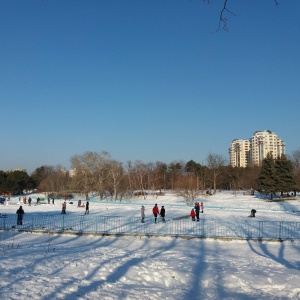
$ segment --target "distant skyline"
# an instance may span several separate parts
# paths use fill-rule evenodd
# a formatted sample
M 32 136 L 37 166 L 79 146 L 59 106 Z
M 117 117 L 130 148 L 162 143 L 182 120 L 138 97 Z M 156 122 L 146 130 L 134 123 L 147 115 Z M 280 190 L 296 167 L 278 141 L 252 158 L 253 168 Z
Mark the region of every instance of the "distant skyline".
M 300 0 L 280 1 L 277 7 L 272 0 L 228 1 L 228 6 L 237 16 L 228 15 L 228 32 L 220 31 L 212 35 L 218 26 L 218 18 L 224 2 L 219 0 L 207 5 L 203 1 L 175 0 L 152 1 L 129 0 L 91 1 L 75 0 L 54 1 L 20 0 L 0 0 L 0 100 L 2 116 L 0 170 L 23 168 L 30 173 L 42 165 L 61 165 L 69 170 L 71 156 L 89 151 L 108 151 L 112 158 L 123 162 L 138 160 L 146 162 L 162 161 L 168 163 L 175 160 L 194 161 L 204 164 L 208 153 L 221 154 L 229 160 L 228 150 L 232 140 L 251 137 L 255 131 L 272 130 L 285 142 L 287 155 L 300 148 L 298 136 L 300 103 L 300 4 Z

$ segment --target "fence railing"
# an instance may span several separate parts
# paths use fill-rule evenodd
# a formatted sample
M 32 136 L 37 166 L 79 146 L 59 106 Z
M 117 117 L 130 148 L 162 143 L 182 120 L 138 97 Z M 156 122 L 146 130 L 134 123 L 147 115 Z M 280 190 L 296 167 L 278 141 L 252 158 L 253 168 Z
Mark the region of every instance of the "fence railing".
M 110 234 L 149 235 L 193 237 L 214 238 L 253 239 L 272 239 L 276 240 L 285 239 L 300 239 L 300 222 L 266 221 L 257 221 L 254 219 L 242 221 L 234 220 L 208 219 L 200 219 L 199 223 L 188 218 L 178 219 L 167 219 L 164 224 L 160 218 L 155 225 L 153 218 L 146 218 L 144 223 L 141 223 L 141 219 L 136 217 L 128 217 L 94 216 L 90 215 L 82 216 L 55 215 L 37 216 L 32 216 L 24 215 L 21 225 L 17 225 L 17 215 L 0 215 L 0 230 L 20 230 L 54 232 L 64 233 L 63 232 L 95 234 Z

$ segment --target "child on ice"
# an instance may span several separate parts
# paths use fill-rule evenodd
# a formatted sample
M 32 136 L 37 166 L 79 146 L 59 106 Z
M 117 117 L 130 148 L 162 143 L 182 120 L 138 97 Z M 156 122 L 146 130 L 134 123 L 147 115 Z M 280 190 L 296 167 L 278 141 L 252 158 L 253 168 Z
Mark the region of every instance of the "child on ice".
M 190 215 L 192 219 L 192 221 L 195 221 L 196 214 L 194 210 L 195 209 L 192 209 Z

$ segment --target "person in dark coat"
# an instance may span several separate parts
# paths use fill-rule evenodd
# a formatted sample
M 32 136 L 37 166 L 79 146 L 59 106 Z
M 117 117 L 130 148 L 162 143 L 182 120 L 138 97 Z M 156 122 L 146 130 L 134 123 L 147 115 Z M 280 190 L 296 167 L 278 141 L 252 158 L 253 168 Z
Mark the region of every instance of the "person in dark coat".
M 144 223 L 145 215 L 145 208 L 142 204 L 141 209 L 141 222 Z
M 16 212 L 17 216 L 18 214 L 17 219 L 17 225 L 22 225 L 23 216 L 25 213 L 21 205 L 18 210 Z
M 165 223 L 165 210 L 164 206 L 162 206 L 160 211 L 160 215 L 162 219 L 162 222 Z
M 81 207 L 81 200 L 79 198 L 78 202 L 78 206 L 76 207 Z
M 86 202 L 86 207 L 85 214 L 89 214 L 89 201 Z
M 152 210 L 154 216 L 154 220 L 156 224 L 157 222 L 157 215 L 159 214 L 159 210 L 157 205 L 156 203 Z
M 195 210 L 197 221 L 201 220 L 200 219 L 199 215 L 200 213 L 200 207 L 199 202 L 196 202 L 195 205 Z

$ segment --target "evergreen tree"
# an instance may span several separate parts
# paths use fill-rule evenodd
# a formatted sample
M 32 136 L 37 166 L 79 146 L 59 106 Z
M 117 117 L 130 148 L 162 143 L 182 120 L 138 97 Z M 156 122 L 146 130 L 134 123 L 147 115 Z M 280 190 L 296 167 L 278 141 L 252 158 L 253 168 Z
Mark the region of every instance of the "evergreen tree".
M 266 157 L 262 162 L 262 165 L 260 174 L 258 180 L 258 184 L 257 189 L 260 193 L 265 194 L 270 194 L 270 199 L 273 199 L 273 195 L 276 191 L 276 185 L 277 179 L 276 181 L 275 163 L 273 158 L 271 154 L 269 152 Z
M 293 191 L 296 189 L 296 185 L 292 162 L 285 157 L 284 153 L 281 157 L 275 160 L 276 185 L 276 191 L 280 192 L 282 197 L 284 192 L 288 192 Z
M 43 186 L 42 182 L 46 180 L 49 175 L 53 173 L 54 169 L 52 166 L 49 166 L 45 165 L 36 169 L 31 175 L 32 181 L 36 187 L 37 187 L 41 190 L 43 190 Z
M 15 194 L 19 194 L 23 192 L 23 190 L 28 189 L 31 184 L 30 180 L 31 180 L 30 176 L 24 171 L 11 171 L 13 172 L 9 172 L 7 178 L 6 183 L 6 187 L 7 191 L 12 193 Z
M 192 160 L 190 160 L 190 161 L 186 163 L 185 168 L 185 172 L 188 173 L 192 173 L 197 174 L 195 173 L 200 173 L 201 167 L 201 165 Z
M 7 190 L 7 172 L 1 171 L 0 172 L 0 191 L 1 193 L 5 193 Z

